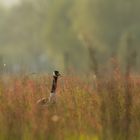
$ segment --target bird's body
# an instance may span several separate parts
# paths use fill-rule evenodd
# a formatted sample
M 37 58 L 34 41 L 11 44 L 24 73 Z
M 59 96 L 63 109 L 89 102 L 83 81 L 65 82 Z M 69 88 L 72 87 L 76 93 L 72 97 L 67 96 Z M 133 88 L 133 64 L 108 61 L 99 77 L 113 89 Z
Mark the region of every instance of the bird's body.
M 37 102 L 38 105 L 43 105 L 47 103 L 48 101 L 48 99 L 46 98 L 41 98 L 43 99 L 39 99 Z
M 43 98 L 38 100 L 37 103 L 38 105 L 45 106 L 49 104 L 52 104 L 56 102 L 56 94 L 57 82 L 58 78 L 60 75 L 59 71 L 54 71 L 53 74 L 53 79 L 52 83 L 51 92 L 49 98 Z

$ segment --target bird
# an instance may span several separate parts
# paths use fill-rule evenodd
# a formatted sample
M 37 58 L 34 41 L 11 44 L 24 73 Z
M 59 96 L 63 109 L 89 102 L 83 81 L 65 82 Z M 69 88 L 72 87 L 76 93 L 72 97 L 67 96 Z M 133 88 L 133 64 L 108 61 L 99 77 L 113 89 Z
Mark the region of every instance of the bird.
M 59 73 L 60 72 L 56 70 L 54 71 L 53 72 L 53 78 L 52 83 L 51 90 L 49 98 L 44 98 L 40 99 L 37 101 L 37 105 L 43 106 L 47 106 L 49 104 L 54 104 L 56 101 L 56 95 L 57 81 L 59 76 L 60 78 L 61 74 Z

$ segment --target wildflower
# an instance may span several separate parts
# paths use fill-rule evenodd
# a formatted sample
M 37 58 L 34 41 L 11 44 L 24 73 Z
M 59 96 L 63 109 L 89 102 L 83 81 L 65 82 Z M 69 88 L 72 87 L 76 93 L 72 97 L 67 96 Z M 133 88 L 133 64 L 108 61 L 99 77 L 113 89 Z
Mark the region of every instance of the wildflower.
M 51 120 L 54 122 L 58 122 L 59 118 L 59 116 L 55 115 L 53 116 L 52 116 Z
M 96 74 L 93 74 L 93 80 L 96 80 Z

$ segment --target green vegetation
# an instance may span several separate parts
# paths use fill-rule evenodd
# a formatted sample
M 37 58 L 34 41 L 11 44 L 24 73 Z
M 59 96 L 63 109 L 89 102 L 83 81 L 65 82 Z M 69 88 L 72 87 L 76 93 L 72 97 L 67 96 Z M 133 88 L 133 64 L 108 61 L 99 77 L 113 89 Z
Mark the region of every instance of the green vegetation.
M 132 41 L 130 48 L 132 48 L 136 52 L 136 66 L 135 71 L 139 71 L 139 51 L 139 38 L 140 34 L 139 23 L 139 1 L 137 0 L 130 1 L 122 0 L 115 1 L 113 0 L 108 0 L 104 1 L 100 0 L 53 0 L 33 0 L 21 0 L 21 3 L 9 9 L 7 9 L 1 6 L 0 9 L 0 49 L 1 55 L 9 66 L 9 71 L 15 71 L 18 69 L 25 69 L 28 71 L 44 71 L 53 69 L 57 67 L 62 70 L 73 69 L 79 71 L 84 71 L 90 70 L 90 66 L 89 61 L 91 61 L 88 50 L 89 46 L 94 50 L 96 59 L 99 64 L 99 66 L 102 70 L 102 64 L 107 64 L 112 56 L 117 57 L 122 65 L 126 64 L 125 53 L 127 52 L 127 48 L 124 44 L 126 43 L 128 36 Z

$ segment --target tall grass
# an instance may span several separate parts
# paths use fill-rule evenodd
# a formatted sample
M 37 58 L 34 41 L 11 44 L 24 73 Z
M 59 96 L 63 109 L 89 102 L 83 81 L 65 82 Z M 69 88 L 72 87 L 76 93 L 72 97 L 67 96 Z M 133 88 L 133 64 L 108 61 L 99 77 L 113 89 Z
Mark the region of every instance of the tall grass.
M 91 77 L 82 78 L 69 76 L 61 78 L 58 82 L 57 97 L 57 104 L 47 107 L 38 107 L 35 102 L 42 97 L 46 97 L 50 95 L 49 94 L 51 83 L 51 77 L 44 75 L 39 76 L 35 77 L 31 76 L 13 76 L 9 77 L 1 76 L 0 81 L 0 140 L 124 140 L 128 139 L 127 134 L 131 140 L 140 140 L 140 79 L 131 77 L 129 79 L 129 94 L 131 94 L 131 105 L 128 105 L 127 103 L 126 96 L 128 88 L 126 84 L 126 80 L 119 72 L 115 72 L 111 79 L 99 79 L 97 82 L 97 89 L 93 88 L 95 83 Z M 127 127 L 129 127 L 129 132 L 127 128 Z

